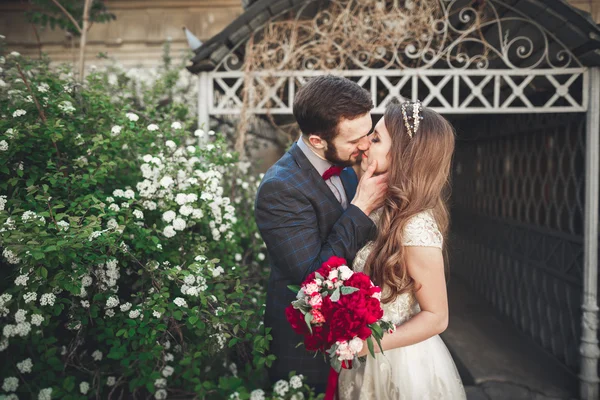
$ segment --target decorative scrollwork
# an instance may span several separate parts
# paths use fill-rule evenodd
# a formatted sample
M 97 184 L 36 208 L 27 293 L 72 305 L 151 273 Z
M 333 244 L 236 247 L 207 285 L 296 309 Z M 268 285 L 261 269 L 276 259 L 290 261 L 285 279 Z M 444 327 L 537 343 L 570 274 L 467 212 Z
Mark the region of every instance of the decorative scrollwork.
M 559 40 L 532 19 L 500 0 L 473 1 L 447 0 L 331 0 L 327 6 L 308 19 L 306 9 L 320 3 L 315 0 L 303 4 L 291 19 L 286 13 L 268 22 L 260 31 L 260 36 L 245 53 L 252 52 L 252 63 L 248 70 L 308 70 L 421 69 L 445 68 L 483 70 L 487 69 L 560 68 L 581 67 L 580 63 Z M 241 63 L 228 57 L 217 69 L 224 70 L 242 70 Z

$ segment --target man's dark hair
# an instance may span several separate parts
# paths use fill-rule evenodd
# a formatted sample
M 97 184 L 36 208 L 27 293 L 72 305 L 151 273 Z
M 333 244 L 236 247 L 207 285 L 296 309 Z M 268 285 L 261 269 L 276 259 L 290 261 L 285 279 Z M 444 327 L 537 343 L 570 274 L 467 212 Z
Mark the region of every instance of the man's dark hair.
M 368 91 L 349 79 L 331 75 L 324 75 L 313 78 L 298 90 L 294 100 L 293 113 L 304 136 L 317 135 L 330 144 L 337 134 L 337 125 L 343 119 L 354 119 L 367 113 L 373 108 L 372 100 Z

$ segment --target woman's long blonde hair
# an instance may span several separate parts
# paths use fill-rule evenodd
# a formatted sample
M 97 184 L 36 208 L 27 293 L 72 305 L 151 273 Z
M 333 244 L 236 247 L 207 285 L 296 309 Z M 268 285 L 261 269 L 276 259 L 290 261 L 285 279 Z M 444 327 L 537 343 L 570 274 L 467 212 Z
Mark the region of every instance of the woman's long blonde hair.
M 455 142 L 455 131 L 447 120 L 433 110 L 423 107 L 419 113 L 423 118 L 412 138 L 409 134 L 400 104 L 389 104 L 384 115 L 385 125 L 391 137 L 391 146 L 388 156 L 389 190 L 379 222 L 377 239 L 365 265 L 365 271 L 371 278 L 375 284 L 383 288 L 382 301 L 387 303 L 395 299 L 397 295 L 414 290 L 414 282 L 408 273 L 403 242 L 403 231 L 410 218 L 425 210 L 432 210 L 437 226 L 445 239 L 449 224 L 449 215 L 446 203 L 449 193 L 449 177 Z M 412 123 L 413 104 L 409 104 L 406 108 L 409 123 Z

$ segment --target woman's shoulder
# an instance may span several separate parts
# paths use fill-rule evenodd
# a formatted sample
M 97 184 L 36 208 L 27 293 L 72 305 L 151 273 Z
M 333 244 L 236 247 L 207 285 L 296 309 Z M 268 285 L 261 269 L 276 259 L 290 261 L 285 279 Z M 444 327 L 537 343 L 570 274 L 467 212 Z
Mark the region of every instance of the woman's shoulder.
M 436 223 L 432 210 L 425 210 L 411 217 L 407 222 L 403 232 L 403 240 L 402 244 L 405 246 L 437 247 L 441 249 L 443 244 L 443 237 Z

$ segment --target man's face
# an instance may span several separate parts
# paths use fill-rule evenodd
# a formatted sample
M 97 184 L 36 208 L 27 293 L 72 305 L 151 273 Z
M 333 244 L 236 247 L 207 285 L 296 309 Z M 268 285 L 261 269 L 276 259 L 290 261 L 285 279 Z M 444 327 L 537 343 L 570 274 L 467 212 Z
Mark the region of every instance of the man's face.
M 332 141 L 327 143 L 327 147 L 325 150 L 325 158 L 333 164 L 346 167 L 355 165 L 360 162 L 362 153 L 369 149 L 370 143 L 368 136 L 371 132 L 373 126 L 370 112 L 352 120 L 344 119 L 338 124 L 338 134 Z

